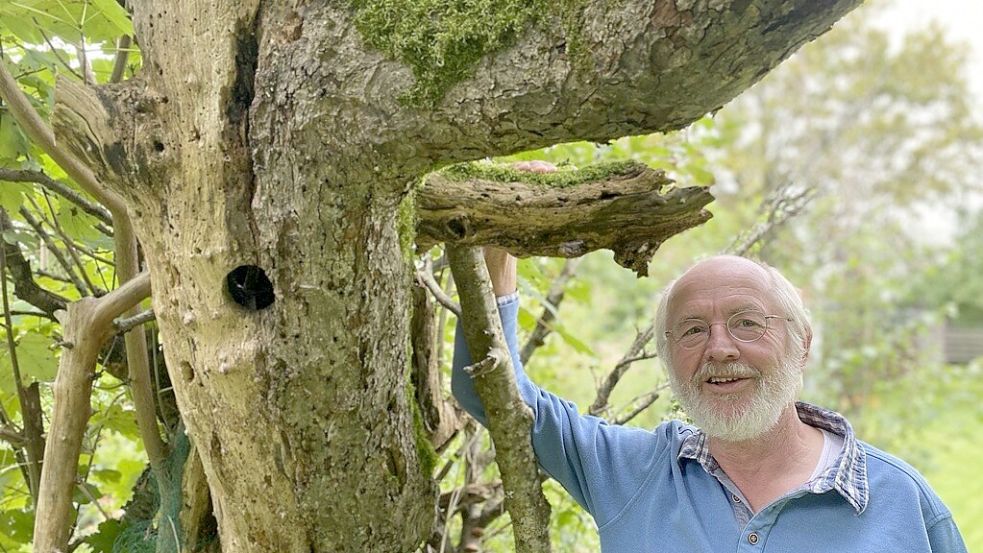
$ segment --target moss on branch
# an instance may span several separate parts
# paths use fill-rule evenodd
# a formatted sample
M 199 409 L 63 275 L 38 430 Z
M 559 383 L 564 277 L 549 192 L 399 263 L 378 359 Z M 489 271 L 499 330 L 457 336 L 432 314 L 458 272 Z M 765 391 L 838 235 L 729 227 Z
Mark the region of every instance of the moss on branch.
M 349 0 L 349 4 L 355 11 L 355 25 L 369 45 L 406 64 L 412 69 L 417 82 L 402 99 L 413 105 L 431 105 L 440 99 L 451 86 L 469 77 L 478 61 L 486 55 L 512 45 L 528 26 L 538 24 L 546 20 L 559 21 L 568 37 L 568 46 L 582 43 L 576 37 L 585 0 L 388 0 Z
M 440 170 L 440 174 L 453 181 L 481 180 L 504 183 L 517 182 L 551 188 L 567 188 L 587 183 L 604 181 L 613 177 L 637 175 L 647 169 L 646 165 L 633 161 L 619 161 L 590 165 L 580 169 L 561 166 L 554 172 L 540 173 L 518 170 L 509 165 L 474 162 L 456 164 Z

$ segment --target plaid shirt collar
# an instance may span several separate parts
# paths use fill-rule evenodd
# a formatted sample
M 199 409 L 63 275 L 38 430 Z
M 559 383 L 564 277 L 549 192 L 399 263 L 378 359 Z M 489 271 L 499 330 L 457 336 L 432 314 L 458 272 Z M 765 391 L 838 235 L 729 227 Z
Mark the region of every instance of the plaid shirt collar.
M 844 441 L 843 451 L 830 467 L 815 478 L 805 484 L 805 489 L 812 493 L 820 494 L 832 489 L 839 493 L 859 514 L 863 512 L 868 502 L 869 494 L 866 465 L 866 453 L 857 439 L 849 422 L 840 414 L 823 408 L 802 402 L 797 402 L 796 407 L 800 420 L 811 426 L 823 429 L 843 437 Z M 710 475 L 719 469 L 719 465 L 710 453 L 706 434 L 697 428 L 683 440 L 677 459 L 681 465 L 684 459 L 696 460 Z

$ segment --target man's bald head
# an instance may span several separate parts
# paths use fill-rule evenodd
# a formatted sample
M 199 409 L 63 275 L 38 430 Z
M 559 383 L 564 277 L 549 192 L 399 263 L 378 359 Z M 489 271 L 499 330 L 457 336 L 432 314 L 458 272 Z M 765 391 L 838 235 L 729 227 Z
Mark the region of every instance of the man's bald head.
M 693 265 L 678 278 L 669 284 L 662 296 L 656 318 L 656 337 L 659 356 L 669 369 L 672 359 L 666 332 L 674 309 L 673 298 L 676 291 L 685 289 L 698 291 L 738 283 L 759 293 L 762 301 L 778 310 L 779 314 L 790 319 L 788 326 L 789 338 L 789 354 L 804 360 L 811 337 L 811 327 L 808 315 L 797 289 L 780 273 L 770 265 L 743 257 L 730 255 L 718 255 L 700 261 Z

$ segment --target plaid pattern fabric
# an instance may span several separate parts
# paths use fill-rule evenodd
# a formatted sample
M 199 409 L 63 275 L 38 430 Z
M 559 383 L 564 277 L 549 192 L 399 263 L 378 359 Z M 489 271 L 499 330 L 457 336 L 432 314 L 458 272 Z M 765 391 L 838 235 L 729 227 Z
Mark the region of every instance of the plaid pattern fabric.
M 830 467 L 803 486 L 810 492 L 818 494 L 824 493 L 832 489 L 839 493 L 860 515 L 866 508 L 869 496 L 865 450 L 858 441 L 849 422 L 839 413 L 803 402 L 797 402 L 796 407 L 800 420 L 811 426 L 823 429 L 843 437 L 844 441 L 843 451 Z M 709 451 L 706 435 L 700 430 L 696 429 L 683 440 L 677 459 L 681 462 L 685 459 L 696 460 L 710 475 L 720 468 Z

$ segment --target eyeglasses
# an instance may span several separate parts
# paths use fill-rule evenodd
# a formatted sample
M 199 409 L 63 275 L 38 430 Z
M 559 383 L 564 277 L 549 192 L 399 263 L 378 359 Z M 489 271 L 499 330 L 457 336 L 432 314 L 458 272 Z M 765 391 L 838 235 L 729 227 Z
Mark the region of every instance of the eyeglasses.
M 757 310 L 749 310 L 736 313 L 729 317 L 726 323 L 727 332 L 736 341 L 747 343 L 758 341 L 769 330 L 771 318 L 791 322 L 790 318 L 774 315 L 767 315 Z M 686 319 L 673 326 L 671 330 L 665 333 L 667 339 L 673 340 L 680 347 L 688 349 L 701 347 L 708 342 L 711 331 L 711 325 L 701 319 Z

